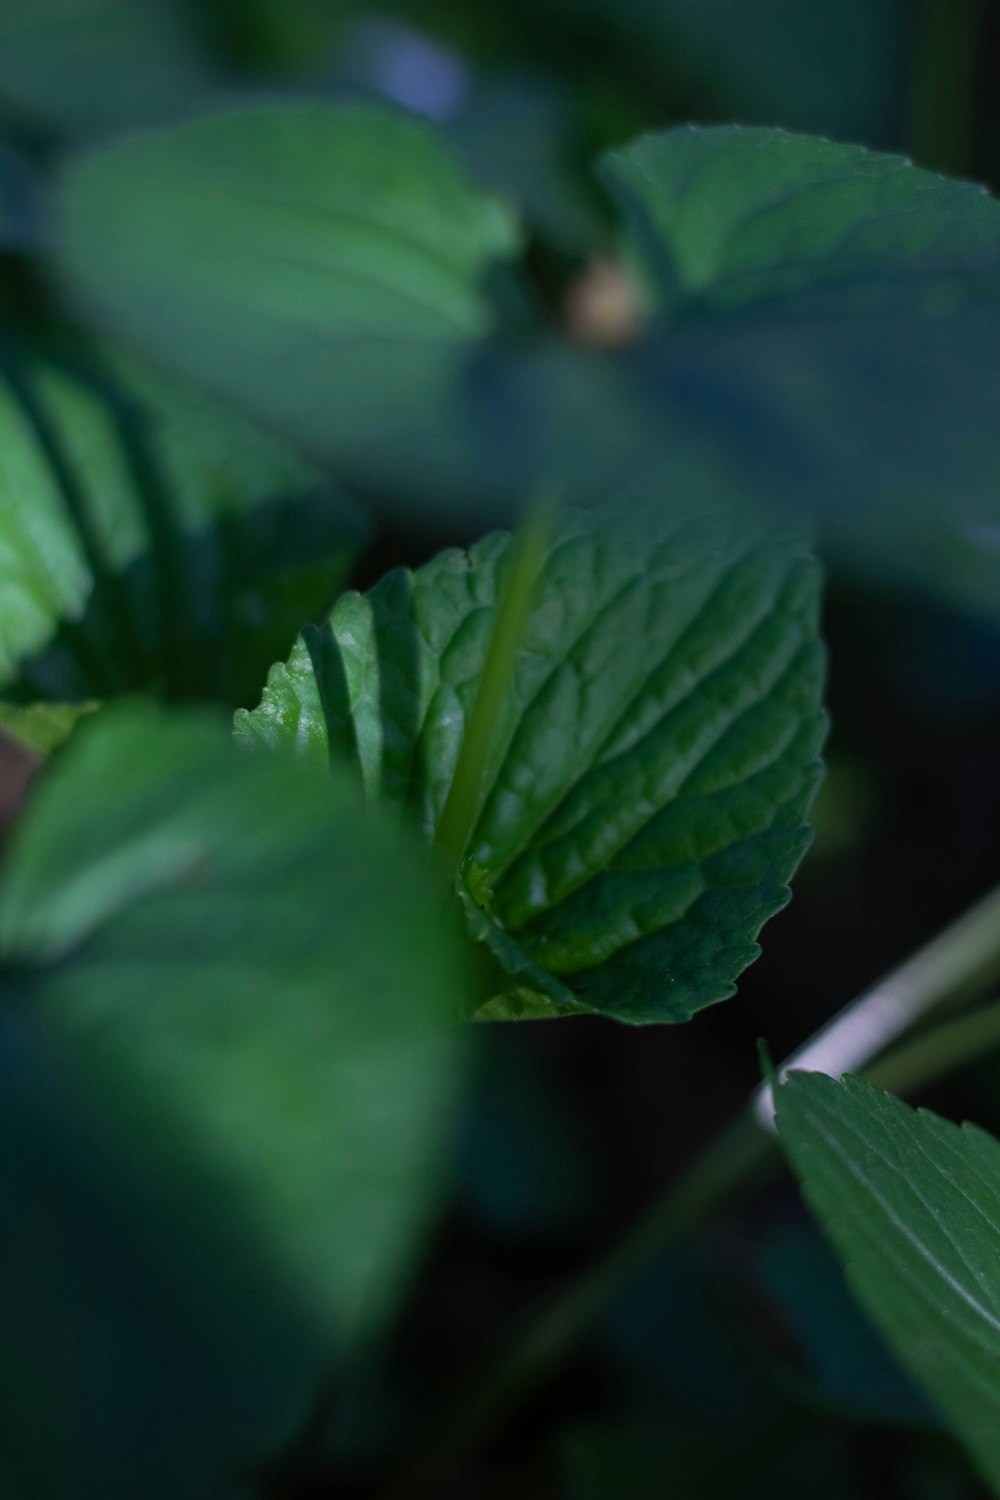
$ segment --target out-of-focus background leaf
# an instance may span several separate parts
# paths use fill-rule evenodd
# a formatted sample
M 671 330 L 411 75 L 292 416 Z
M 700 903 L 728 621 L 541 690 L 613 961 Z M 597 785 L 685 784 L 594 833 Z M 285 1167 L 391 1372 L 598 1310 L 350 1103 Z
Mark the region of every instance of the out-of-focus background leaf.
M 362 514 L 303 461 L 196 394 L 163 383 L 134 368 L 117 370 L 86 344 L 35 348 L 15 335 L 0 343 L 0 512 L 3 522 L 0 694 L 13 703 L 80 703 L 144 689 L 171 698 L 214 698 L 229 704 L 253 703 L 266 664 L 295 637 L 304 618 L 322 618 L 363 546 L 367 530 Z

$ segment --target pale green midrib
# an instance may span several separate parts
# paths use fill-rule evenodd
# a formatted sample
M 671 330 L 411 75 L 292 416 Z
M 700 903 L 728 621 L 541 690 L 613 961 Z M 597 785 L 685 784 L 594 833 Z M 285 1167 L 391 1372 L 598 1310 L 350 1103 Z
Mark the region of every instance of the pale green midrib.
M 458 760 L 434 836 L 434 846 L 454 872 L 471 839 L 484 802 L 483 778 L 496 725 L 510 691 L 516 662 L 539 579 L 543 572 L 557 504 L 553 495 L 543 495 L 530 502 L 521 525 L 507 553 L 508 571 L 504 578 L 496 616 L 471 713 L 465 724 Z

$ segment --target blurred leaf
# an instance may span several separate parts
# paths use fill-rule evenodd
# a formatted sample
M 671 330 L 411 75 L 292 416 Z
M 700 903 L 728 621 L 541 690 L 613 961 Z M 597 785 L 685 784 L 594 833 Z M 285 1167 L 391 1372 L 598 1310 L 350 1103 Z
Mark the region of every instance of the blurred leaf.
M 604 158 L 602 175 L 626 212 L 639 252 L 649 268 L 659 310 L 667 317 L 732 313 L 759 305 L 788 316 L 807 310 L 816 316 L 866 315 L 898 307 L 911 314 L 941 317 L 992 293 L 1000 280 L 1000 206 L 982 187 L 917 169 L 902 159 L 813 138 L 735 126 L 710 129 L 685 128 L 647 136 Z
M 186 5 L 175 0 L 4 0 L 0 10 L 0 108 L 26 125 L 72 136 L 99 136 L 167 120 L 211 99 L 220 82 L 197 46 L 197 31 L 191 23 Z
M 401 114 L 369 108 L 290 104 L 261 106 L 215 115 L 173 130 L 135 137 L 77 161 L 64 180 L 60 209 L 64 265 L 83 306 L 117 336 L 181 374 L 203 383 L 303 444 L 364 475 L 391 461 L 385 445 L 403 449 L 396 463 L 405 468 L 413 445 L 429 447 L 443 424 L 450 445 L 454 385 L 495 319 L 482 284 L 490 267 L 514 254 L 515 228 L 506 210 L 471 187 L 429 127 Z
M 23 705 L 0 702 L 0 728 L 26 748 L 40 754 L 47 754 L 65 741 L 76 727 L 81 718 L 96 710 L 98 705 L 94 703 L 70 704 L 52 704 L 38 703 Z
M 685 129 L 648 137 L 606 159 L 603 175 L 626 211 L 660 318 L 637 357 L 669 447 L 663 461 L 676 477 L 700 444 L 718 466 L 717 482 L 730 496 L 816 509 L 832 541 L 861 561 L 931 585 L 952 598 L 996 614 L 1000 590 L 1000 501 L 995 480 L 1000 451 L 1000 384 L 996 379 L 1000 326 L 1000 205 L 980 188 L 923 172 L 896 158 L 773 131 L 729 128 Z
M 447 1021 L 461 1008 L 462 969 L 441 919 L 442 905 L 405 838 L 359 805 L 352 787 L 281 758 L 239 756 L 222 726 L 200 716 L 111 708 L 82 730 L 39 787 L 11 849 L 0 895 L 3 1236 L 0 1253 L 2 1467 L 34 1497 L 209 1497 L 291 1435 L 329 1364 L 386 1323 L 434 1197 L 452 1102 L 453 1045 Z
M 513 340 L 495 327 L 480 283 L 488 265 L 512 251 L 510 221 L 463 184 L 425 126 L 365 110 L 292 105 L 244 111 L 128 142 L 78 162 L 63 186 L 60 233 L 67 277 L 90 316 L 163 363 L 206 383 L 330 461 L 384 503 L 507 516 L 525 492 L 557 486 L 580 504 L 602 499 L 638 477 L 693 505 L 780 505 L 821 514 L 831 543 L 861 562 L 995 615 L 1000 597 L 1000 501 L 997 490 L 1000 383 L 995 378 L 1000 335 L 1000 209 L 983 192 L 856 149 L 767 130 L 681 130 L 647 140 L 611 158 L 604 172 L 625 204 L 662 307 L 645 335 L 628 348 L 597 354 L 552 337 Z M 370 226 L 375 213 L 412 236 L 406 250 Z M 370 290 L 350 280 L 363 267 Z
M 267 664 L 292 641 L 303 620 L 324 615 L 361 546 L 365 527 L 354 508 L 324 488 L 306 465 L 245 425 L 196 398 L 131 372 L 119 380 L 86 352 L 70 361 L 44 359 L 17 345 L 0 348 L 0 505 L 4 607 L 0 633 L 0 694 L 19 702 L 80 702 L 135 690 L 155 690 L 173 697 L 218 697 L 231 704 L 252 702 Z
M 458 886 L 472 928 L 507 972 L 486 1012 L 490 1019 L 593 1009 L 631 1022 L 678 1021 L 733 992 L 735 976 L 757 956 L 756 933 L 788 899 L 787 883 L 809 841 L 804 816 L 819 773 L 823 656 L 817 633 L 818 574 L 798 531 L 751 529 L 721 514 L 678 522 L 619 508 L 562 516 L 551 542 L 516 663 L 514 683 L 495 729 L 482 800 Z M 304 632 L 287 665 L 273 668 L 261 708 L 237 720 L 245 740 L 327 758 L 331 751 L 357 757 L 369 798 L 410 804 L 428 839 L 433 836 L 451 785 L 496 612 L 510 538 L 497 533 L 467 552 L 446 551 L 420 571 L 391 573 L 369 595 L 345 594 L 324 629 Z
M 925 1110 L 914 1111 L 901 1101 L 853 1078 L 839 1083 L 818 1074 L 793 1074 L 779 1092 L 777 1121 L 780 1135 L 809 1203 L 842 1261 L 852 1289 L 902 1362 L 942 1410 L 994 1490 L 1000 1494 L 1000 1167 L 1000 1143 L 972 1125 L 956 1126 Z

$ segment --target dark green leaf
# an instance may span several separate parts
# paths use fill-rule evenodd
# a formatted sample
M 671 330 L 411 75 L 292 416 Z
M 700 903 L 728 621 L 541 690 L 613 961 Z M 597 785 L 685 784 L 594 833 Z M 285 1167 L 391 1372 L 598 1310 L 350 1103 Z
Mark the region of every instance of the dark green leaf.
M 922 172 L 900 159 L 772 130 L 682 129 L 646 138 L 607 159 L 603 174 L 625 208 L 659 316 L 638 356 L 644 386 L 667 440 L 674 479 L 715 464 L 717 481 L 729 496 L 817 510 L 833 542 L 860 557 L 995 613 L 1000 595 L 1000 512 L 995 477 L 1000 450 L 1000 383 L 996 378 L 1000 330 L 1000 205 L 982 189 Z
M 708 129 L 690 127 L 647 136 L 604 158 L 602 174 L 627 214 L 652 278 L 658 308 L 668 317 L 732 313 L 761 305 L 782 316 L 872 315 L 901 306 L 908 314 L 942 317 L 978 300 L 1000 284 L 1000 207 L 984 188 L 917 169 L 899 157 L 784 132 L 731 126 Z
M 0 694 L 17 702 L 79 702 L 133 690 L 155 690 L 174 697 L 215 697 L 233 704 L 251 702 L 267 664 L 292 641 L 303 620 L 323 617 L 360 548 L 365 529 L 356 510 L 321 485 L 310 468 L 245 425 L 196 399 L 133 373 L 123 380 L 111 376 L 89 357 L 65 366 L 12 346 L 0 353 L 0 473 L 4 607 L 0 624 Z
M 437 892 L 404 835 L 361 806 L 354 787 L 283 758 L 239 755 L 224 727 L 206 718 L 111 707 L 79 733 L 38 789 L 11 850 L 0 894 L 3 1239 L 0 1248 L 2 1467 L 35 1498 L 207 1496 L 270 1453 L 305 1415 L 320 1375 L 389 1317 L 439 1179 L 452 1099 L 453 1040 L 448 1022 L 460 1010 L 464 978 Z
M 1000 1489 L 1000 1143 L 972 1125 L 957 1126 L 925 1110 L 915 1111 L 899 1100 L 853 1078 L 838 1083 L 819 1074 L 792 1074 L 778 1094 L 778 1130 L 808 1201 L 842 1261 L 856 1295 L 900 1359 L 945 1414 L 996 1493 Z
M 803 819 L 818 775 L 823 659 L 817 636 L 817 573 L 797 531 L 749 529 L 722 515 L 673 522 L 624 509 L 564 515 L 552 540 L 494 740 L 478 814 L 458 885 L 473 934 L 490 948 L 505 975 L 484 1014 L 491 1017 L 597 1010 L 631 1022 L 678 1021 L 733 992 L 735 977 L 758 953 L 754 939 L 762 923 L 787 901 L 787 883 L 809 839 Z M 467 552 L 447 551 L 418 572 L 394 572 L 368 595 L 344 595 L 324 629 L 306 631 L 287 664 L 273 669 L 261 709 L 239 717 L 238 731 L 246 740 L 327 758 L 330 753 L 356 755 L 369 798 L 410 805 L 428 838 L 432 837 L 451 784 L 496 611 L 510 539 L 498 533 Z

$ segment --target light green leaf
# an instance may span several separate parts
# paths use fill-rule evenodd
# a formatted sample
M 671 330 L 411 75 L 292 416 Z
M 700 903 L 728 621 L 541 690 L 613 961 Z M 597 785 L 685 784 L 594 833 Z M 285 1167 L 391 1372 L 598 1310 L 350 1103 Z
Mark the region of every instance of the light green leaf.
M 89 349 L 49 359 L 14 344 L 0 346 L 0 586 L 5 604 L 0 619 L 0 695 L 18 702 L 76 703 L 140 689 L 177 697 L 214 697 L 233 704 L 250 702 L 268 663 L 293 640 L 304 619 L 323 617 L 360 548 L 365 529 L 357 510 L 322 485 L 309 467 L 240 421 L 135 370 L 110 372 Z
M 489 1016 L 595 1010 L 632 1022 L 680 1020 L 733 992 L 733 979 L 758 953 L 754 939 L 763 922 L 787 901 L 787 883 L 809 840 L 803 819 L 818 775 L 823 658 L 817 635 L 818 574 L 797 531 L 748 527 L 722 514 L 676 520 L 625 507 L 562 516 L 552 537 L 485 771 L 482 799 L 457 885 L 473 934 L 491 949 L 501 972 Z M 356 756 L 368 797 L 410 806 L 428 839 L 433 837 L 453 777 L 497 608 L 510 539 L 497 533 L 465 553 L 448 550 L 418 572 L 393 572 L 368 595 L 344 595 L 324 628 L 305 631 L 287 665 L 273 668 L 261 708 L 238 716 L 237 733 L 249 743 L 295 747 L 302 755 Z
M 112 334 L 175 372 L 203 384 L 317 452 L 336 457 L 343 471 L 366 473 L 385 465 L 404 472 L 411 447 L 425 448 L 459 394 L 455 386 L 495 319 L 483 284 L 491 267 L 513 255 L 517 240 L 511 215 L 467 182 L 446 147 L 423 122 L 367 107 L 290 103 L 261 105 L 212 115 L 170 130 L 133 137 L 77 160 L 65 175 L 57 213 L 64 268 L 81 307 Z
M 838 1083 L 819 1074 L 793 1074 L 778 1092 L 777 1120 L 780 1136 L 810 1205 L 845 1266 L 852 1289 L 900 1359 L 944 1413 L 996 1493 L 1000 1491 L 1000 1143 L 973 1125 L 956 1126 L 926 1110 L 916 1111 L 892 1096 L 850 1077 Z
M 3 1073 L 0 1276 L 0 1450 L 4 1469 L 38 1497 L 207 1496 L 261 1462 L 304 1420 L 318 1380 L 344 1353 L 385 1325 L 415 1253 L 442 1171 L 453 1098 L 454 1020 L 464 995 L 464 970 L 436 887 L 406 835 L 363 807 L 350 782 L 280 758 L 239 755 L 222 725 L 204 717 L 113 706 L 79 733 L 39 786 L 14 840 L 0 889 L 0 1069 Z

